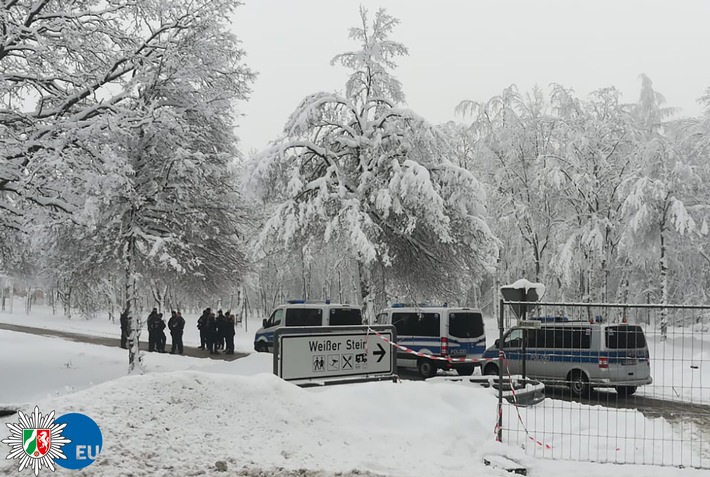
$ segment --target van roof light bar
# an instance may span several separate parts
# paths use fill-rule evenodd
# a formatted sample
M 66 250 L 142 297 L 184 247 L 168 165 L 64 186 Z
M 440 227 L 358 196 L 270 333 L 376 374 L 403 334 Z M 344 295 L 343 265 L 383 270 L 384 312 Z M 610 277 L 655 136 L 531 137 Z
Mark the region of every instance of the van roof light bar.
M 322 300 L 316 300 L 294 299 L 290 299 L 285 302 L 288 304 L 331 304 L 331 300 L 329 297 L 328 299 Z

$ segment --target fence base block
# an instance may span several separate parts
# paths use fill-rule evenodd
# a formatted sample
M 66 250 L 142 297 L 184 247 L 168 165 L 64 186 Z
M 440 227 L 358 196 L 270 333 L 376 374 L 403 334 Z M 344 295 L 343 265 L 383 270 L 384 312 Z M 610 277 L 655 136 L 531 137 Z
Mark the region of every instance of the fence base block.
M 523 467 L 518 463 L 512 460 L 505 457 L 499 456 L 487 456 L 483 458 L 483 462 L 486 466 L 490 466 L 494 468 L 498 468 L 514 474 L 526 476 L 527 474 L 527 468 Z

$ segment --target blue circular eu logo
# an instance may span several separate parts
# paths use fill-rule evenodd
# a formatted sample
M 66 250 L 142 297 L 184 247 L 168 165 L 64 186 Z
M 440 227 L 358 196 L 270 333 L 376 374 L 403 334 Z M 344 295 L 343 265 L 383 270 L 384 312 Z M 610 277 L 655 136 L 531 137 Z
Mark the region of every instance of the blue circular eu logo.
M 62 448 L 66 459 L 55 459 L 55 463 L 60 466 L 69 469 L 75 470 L 84 468 L 93 463 L 100 453 L 102 446 L 102 434 L 97 424 L 89 417 L 80 413 L 69 413 L 55 419 L 55 424 L 67 424 L 62 432 L 64 437 L 72 441 Z

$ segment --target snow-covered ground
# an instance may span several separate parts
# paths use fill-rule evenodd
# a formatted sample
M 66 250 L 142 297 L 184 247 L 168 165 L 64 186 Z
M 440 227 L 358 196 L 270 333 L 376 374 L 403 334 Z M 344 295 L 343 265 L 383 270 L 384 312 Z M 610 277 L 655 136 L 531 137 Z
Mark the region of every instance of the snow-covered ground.
M 64 318 L 62 311 L 58 309 L 56 314 L 53 314 L 51 308 L 46 306 L 34 306 L 29 315 L 24 311 L 23 303 L 16 299 L 13 313 L 5 312 L 0 312 L 0 323 L 12 324 L 91 335 L 119 339 L 121 334 L 118 316 L 115 317 L 115 322 L 108 319 L 108 314 L 88 320 L 78 316 L 71 319 Z M 236 326 L 235 345 L 235 351 L 248 352 L 253 351 L 253 340 L 255 331 L 261 327 L 261 317 L 253 317 L 246 323 L 241 323 Z M 185 346 L 199 347 L 200 343 L 199 332 L 196 325 L 199 314 L 184 313 L 186 322 L 183 340 Z M 148 334 L 145 328 L 146 313 L 143 318 L 144 326 L 140 339 L 147 342 Z M 169 333 L 165 332 L 168 336 L 168 346 L 170 342 Z M 169 312 L 164 320 L 169 319 Z
M 507 475 L 482 465 L 483 456 L 494 454 L 511 456 L 531 470 L 529 475 L 574 474 L 578 476 L 701 476 L 701 471 L 674 468 L 631 465 L 624 466 L 537 459 L 534 454 L 564 458 L 579 456 L 605 462 L 675 462 L 681 453 L 670 444 L 639 445 L 650 430 L 672 436 L 675 431 L 664 419 L 647 419 L 637 411 L 626 411 L 609 420 L 609 413 L 593 413 L 599 406 L 554 402 L 543 413 L 521 410 L 521 418 L 528 428 L 546 429 L 543 435 L 526 437 L 513 407 L 506 407 L 504 427 L 522 429 L 510 437 L 517 445 L 497 445 L 493 438 L 497 401 L 488 389 L 446 383 L 408 382 L 393 384 L 388 382 L 301 389 L 271 375 L 271 355 L 256 354 L 231 362 L 161 354 L 145 354 L 147 373 L 142 376 L 126 376 L 126 352 L 120 349 L 0 330 L 0 406 L 16 407 L 28 413 L 37 404 L 43 412 L 83 412 L 97 421 L 104 435 L 104 447 L 98 461 L 80 475 L 120 476 L 187 475 L 213 474 L 217 460 L 227 463 L 228 471 L 219 475 L 332 475 L 337 472 L 399 476 Z M 116 337 L 119 327 L 106 320 L 69 320 L 36 310 L 29 315 L 0 313 L 0 321 Z M 258 322 L 249 323 L 250 334 L 238 332 L 241 348 L 248 351 Z M 17 475 L 16 461 L 0 461 L 0 475 Z M 193 336 L 186 332 L 186 345 L 197 345 L 196 329 Z M 599 436 L 592 442 L 579 442 L 590 433 Z M 708 455 L 700 462 L 699 450 L 694 462 L 708 466 Z M 0 418 L 0 423 L 16 422 L 17 416 Z M 533 421 L 544 416 L 544 425 Z
M 706 326 L 697 326 L 693 328 L 681 328 L 669 327 L 667 339 L 662 341 L 660 333 L 646 330 L 647 338 L 651 360 L 651 371 L 654 383 L 641 389 L 641 394 L 657 398 L 697 403 L 710 404 L 710 334 Z

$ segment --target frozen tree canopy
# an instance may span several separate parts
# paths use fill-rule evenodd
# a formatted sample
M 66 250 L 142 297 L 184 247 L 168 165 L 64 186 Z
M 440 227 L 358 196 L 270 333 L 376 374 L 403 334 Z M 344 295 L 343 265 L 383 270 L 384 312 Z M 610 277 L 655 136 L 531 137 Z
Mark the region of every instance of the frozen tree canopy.
M 456 281 L 471 282 L 494 265 L 497 252 L 495 240 L 486 222 L 486 195 L 482 186 L 472 173 L 452 162 L 453 151 L 446 135 L 418 115 L 402 106 L 404 96 L 400 83 L 392 74 L 395 58 L 408 52 L 404 46 L 388 38 L 398 21 L 380 9 L 370 25 L 366 10 L 361 10 L 362 26 L 351 29 L 350 36 L 360 44 L 361 49 L 336 56 L 333 60 L 353 70 L 342 95 L 323 92 L 307 96 L 287 120 L 283 136 L 258 158 L 254 168 L 255 180 L 261 183 L 264 198 L 281 201 L 262 231 L 261 241 L 294 242 L 305 237 L 328 241 L 336 237 L 341 238 L 358 262 L 363 298 L 367 304 L 375 274 L 386 274 L 390 281 L 415 292 L 433 290 L 439 282 L 442 294 L 458 289 Z
M 186 308 L 235 301 L 241 309 L 266 314 L 286 298 L 334 299 L 364 305 L 367 318 L 392 301 L 447 303 L 480 307 L 488 314 L 496 306 L 501 283 L 543 283 L 549 301 L 707 303 L 710 283 L 710 188 L 710 92 L 701 100 L 706 112 L 695 118 L 676 119 L 649 77 L 640 75 L 638 99 L 625 102 L 616 87 L 605 85 L 583 97 L 559 83 L 522 92 L 516 85 L 503 85 L 499 95 L 460 102 L 458 122 L 436 125 L 409 108 L 395 66 L 409 49 L 395 39 L 398 20 L 383 10 L 371 13 L 363 9 L 349 35 L 354 49 L 335 56 L 331 63 L 348 70 L 339 89 L 310 93 L 284 118 L 283 132 L 265 149 L 243 160 L 236 134 L 238 103 L 248 100 L 254 77 L 229 19 L 239 12 L 237 0 L 79 0 L 14 0 L 6 2 L 0 22 L 0 301 L 17 287 L 44 289 L 66 314 L 90 315 L 106 308 L 130 312 L 132 330 L 140 330 L 143 306 Z M 137 347 L 130 355 L 132 369 L 140 368 Z M 432 91 L 447 87 L 444 78 Z

